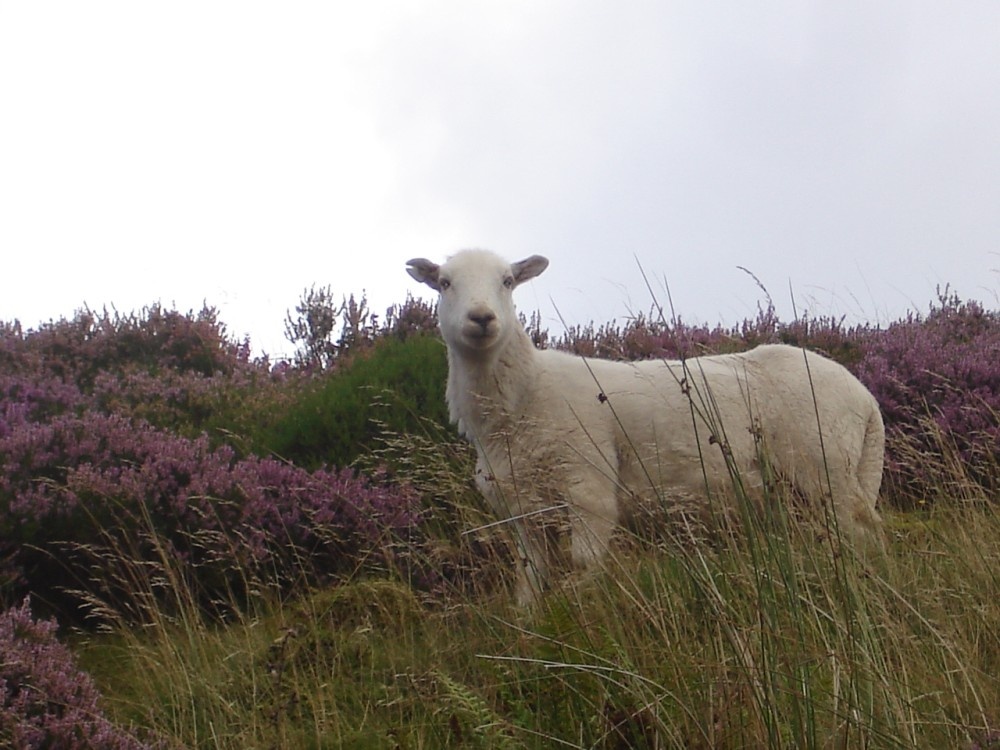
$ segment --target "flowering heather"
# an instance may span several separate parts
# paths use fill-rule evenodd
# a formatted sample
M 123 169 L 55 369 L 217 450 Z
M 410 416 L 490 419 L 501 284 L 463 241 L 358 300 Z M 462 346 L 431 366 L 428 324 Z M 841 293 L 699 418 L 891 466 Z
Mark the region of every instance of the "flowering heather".
M 77 409 L 83 403 L 83 396 L 76 386 L 55 378 L 0 374 L 0 439 L 19 426 L 33 422 L 39 422 Z
M 97 374 L 88 396 L 89 408 L 105 414 L 119 415 L 188 437 L 196 437 L 206 432 L 215 439 L 232 438 L 236 442 L 254 432 L 256 428 L 275 416 L 283 413 L 309 379 L 308 375 L 294 369 L 272 368 L 261 363 L 249 364 L 238 366 L 229 374 L 211 376 L 171 369 L 155 373 L 132 367 L 116 372 L 103 371 Z
M 871 333 L 864 347 L 865 353 L 857 368 L 858 375 L 878 399 L 887 426 L 890 452 L 887 468 L 896 491 L 920 498 L 941 489 L 940 460 L 929 460 L 947 449 L 953 451 L 966 476 L 988 488 L 1000 462 L 1000 314 L 984 310 L 977 302 L 962 302 L 954 295 L 941 294 L 938 306 L 933 307 L 925 319 L 913 314 L 881 331 Z M 914 460 L 922 455 L 925 461 Z
M 197 314 L 184 314 L 155 304 L 136 314 L 124 315 L 105 311 L 96 313 L 88 309 L 80 310 L 73 319 L 48 323 L 25 335 L 16 324 L 0 330 L 0 362 L 47 369 L 50 374 L 84 385 L 90 383 L 98 372 L 119 367 L 126 363 L 140 364 L 150 369 L 169 368 L 211 375 L 217 372 L 230 372 L 237 363 L 248 359 L 248 346 L 230 341 L 213 308 L 206 307 Z
M 208 308 L 195 318 L 153 307 L 136 316 L 78 314 L 74 320 L 49 324 L 38 331 L 24 333 L 17 324 L 0 326 L 0 555 L 0 596 L 9 603 L 28 590 L 43 595 L 46 601 L 61 601 L 59 590 L 123 587 L 108 566 L 116 560 L 109 547 L 135 562 L 149 564 L 166 557 L 191 569 L 206 596 L 245 589 L 249 579 L 267 572 L 270 580 L 317 579 L 395 560 L 401 552 L 400 540 L 413 537 L 419 499 L 411 489 L 357 476 L 352 471 L 322 468 L 312 472 L 272 459 L 238 454 L 225 440 L 240 441 L 297 394 L 301 376 L 285 368 L 271 368 L 266 360 L 250 361 L 244 349 L 224 341 L 224 329 Z M 402 309 L 391 325 L 395 328 L 410 315 Z
M 225 329 L 211 308 L 185 315 L 153 305 L 138 315 L 96 314 L 88 310 L 78 312 L 73 319 L 47 323 L 38 330 L 25 333 L 18 324 L 0 324 L 0 405 L 7 409 L 29 409 L 32 422 L 72 410 L 78 414 L 91 409 L 109 413 L 119 413 L 192 435 L 232 419 L 252 391 L 256 399 L 278 395 L 289 374 L 273 371 L 267 358 L 250 360 L 247 343 L 237 344 L 226 339 Z
M 0 746 L 28 750 L 44 748 L 48 750 L 89 750 L 95 748 L 110 750 L 140 750 L 151 746 L 111 723 L 102 712 L 98 691 L 90 677 L 79 670 L 70 651 L 56 640 L 56 622 L 36 620 L 32 616 L 29 603 L 27 598 L 21 605 L 0 613 Z
M 866 326 L 845 328 L 842 320 L 828 317 L 814 318 L 804 317 L 790 323 L 780 322 L 772 305 L 759 310 L 757 316 L 730 327 L 687 324 L 680 319 L 668 324 L 657 311 L 639 315 L 622 324 L 605 324 L 595 328 L 593 324 L 572 327 L 559 337 L 551 340 L 548 334 L 539 331 L 537 318 L 532 318 L 528 326 L 537 343 L 583 355 L 630 361 L 657 358 L 675 359 L 705 355 L 744 351 L 759 345 L 778 343 L 810 347 L 846 364 L 854 363 L 860 356 L 859 349 L 871 329 Z
M 251 456 L 240 460 L 229 446 L 212 447 L 207 438 L 185 439 L 115 415 L 88 412 L 80 417 L 67 415 L 42 423 L 28 423 L 0 439 L 0 456 L 5 468 L 0 480 L 0 529 L 2 536 L 3 581 L 16 592 L 24 587 L 56 597 L 60 587 L 89 588 L 83 569 L 107 582 L 115 577 L 92 567 L 96 564 L 87 553 L 99 548 L 98 541 L 129 549 L 131 554 L 152 564 L 165 554 L 192 567 L 211 595 L 240 588 L 243 579 L 267 571 L 285 581 L 301 576 L 321 578 L 392 559 L 401 541 L 410 539 L 418 520 L 418 499 L 413 491 L 360 478 L 348 470 L 307 471 L 273 459 Z

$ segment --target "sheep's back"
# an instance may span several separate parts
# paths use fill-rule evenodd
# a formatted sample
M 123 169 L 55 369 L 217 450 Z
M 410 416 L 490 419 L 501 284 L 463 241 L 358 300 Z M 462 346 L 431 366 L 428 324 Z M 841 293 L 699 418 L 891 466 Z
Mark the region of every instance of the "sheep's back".
M 864 386 L 842 366 L 819 355 L 793 347 L 770 344 L 744 353 L 693 358 L 684 361 L 655 360 L 631 363 L 583 358 L 556 351 L 539 352 L 538 410 L 556 414 L 563 433 L 556 436 L 592 461 L 617 462 L 623 482 L 689 487 L 704 484 L 705 476 L 719 482 L 728 482 L 730 458 L 741 472 L 755 473 L 762 450 L 787 475 L 824 473 L 830 466 L 852 465 L 860 461 L 865 429 L 877 404 Z

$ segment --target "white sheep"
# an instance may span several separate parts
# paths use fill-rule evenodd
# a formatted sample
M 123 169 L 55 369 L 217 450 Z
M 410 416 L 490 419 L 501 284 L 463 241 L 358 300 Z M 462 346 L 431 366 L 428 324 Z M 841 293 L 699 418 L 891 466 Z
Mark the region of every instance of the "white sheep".
M 511 265 L 491 252 L 466 249 L 440 265 L 421 258 L 408 261 L 408 274 L 439 292 L 439 325 L 447 347 L 449 370 L 446 395 L 451 419 L 478 450 L 476 483 L 495 512 L 514 524 L 522 557 L 517 586 L 517 600 L 528 604 L 545 583 L 551 551 L 538 522 L 549 508 L 568 510 L 571 558 L 576 566 L 585 568 L 604 557 L 611 535 L 630 499 L 655 497 L 663 502 L 731 495 L 733 468 L 744 482 L 761 482 L 760 456 L 762 448 L 773 470 L 816 507 L 831 501 L 837 526 L 854 540 L 881 540 L 881 520 L 875 508 L 883 471 L 884 429 L 878 405 L 866 388 L 842 366 L 814 353 L 784 345 L 763 345 L 747 353 L 691 358 L 683 362 L 658 360 L 629 363 L 585 358 L 554 350 L 536 350 L 514 311 L 512 290 L 546 270 L 549 260 L 537 255 Z

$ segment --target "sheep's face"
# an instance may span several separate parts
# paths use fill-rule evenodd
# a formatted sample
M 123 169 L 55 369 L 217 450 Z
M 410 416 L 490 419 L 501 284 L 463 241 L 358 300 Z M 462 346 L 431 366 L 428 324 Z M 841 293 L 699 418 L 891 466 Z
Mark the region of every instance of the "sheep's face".
M 548 266 L 548 260 L 540 256 L 532 256 L 526 260 L 510 264 L 489 251 L 466 250 L 457 254 L 440 266 L 425 259 L 415 259 L 408 262 L 408 274 L 439 292 L 438 316 L 443 337 L 449 346 L 468 353 L 485 353 L 500 347 L 519 325 L 511 293 L 520 284 L 540 274 Z

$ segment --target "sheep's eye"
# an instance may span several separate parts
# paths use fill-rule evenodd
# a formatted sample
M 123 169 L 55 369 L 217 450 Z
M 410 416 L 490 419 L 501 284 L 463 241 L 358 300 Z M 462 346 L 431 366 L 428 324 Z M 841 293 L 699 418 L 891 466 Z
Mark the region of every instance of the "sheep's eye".
M 445 291 L 451 287 L 451 281 L 447 279 L 440 279 L 438 283 L 440 291 Z
M 506 276 L 503 281 L 503 286 L 508 289 L 512 289 L 514 286 L 514 280 L 511 276 Z

